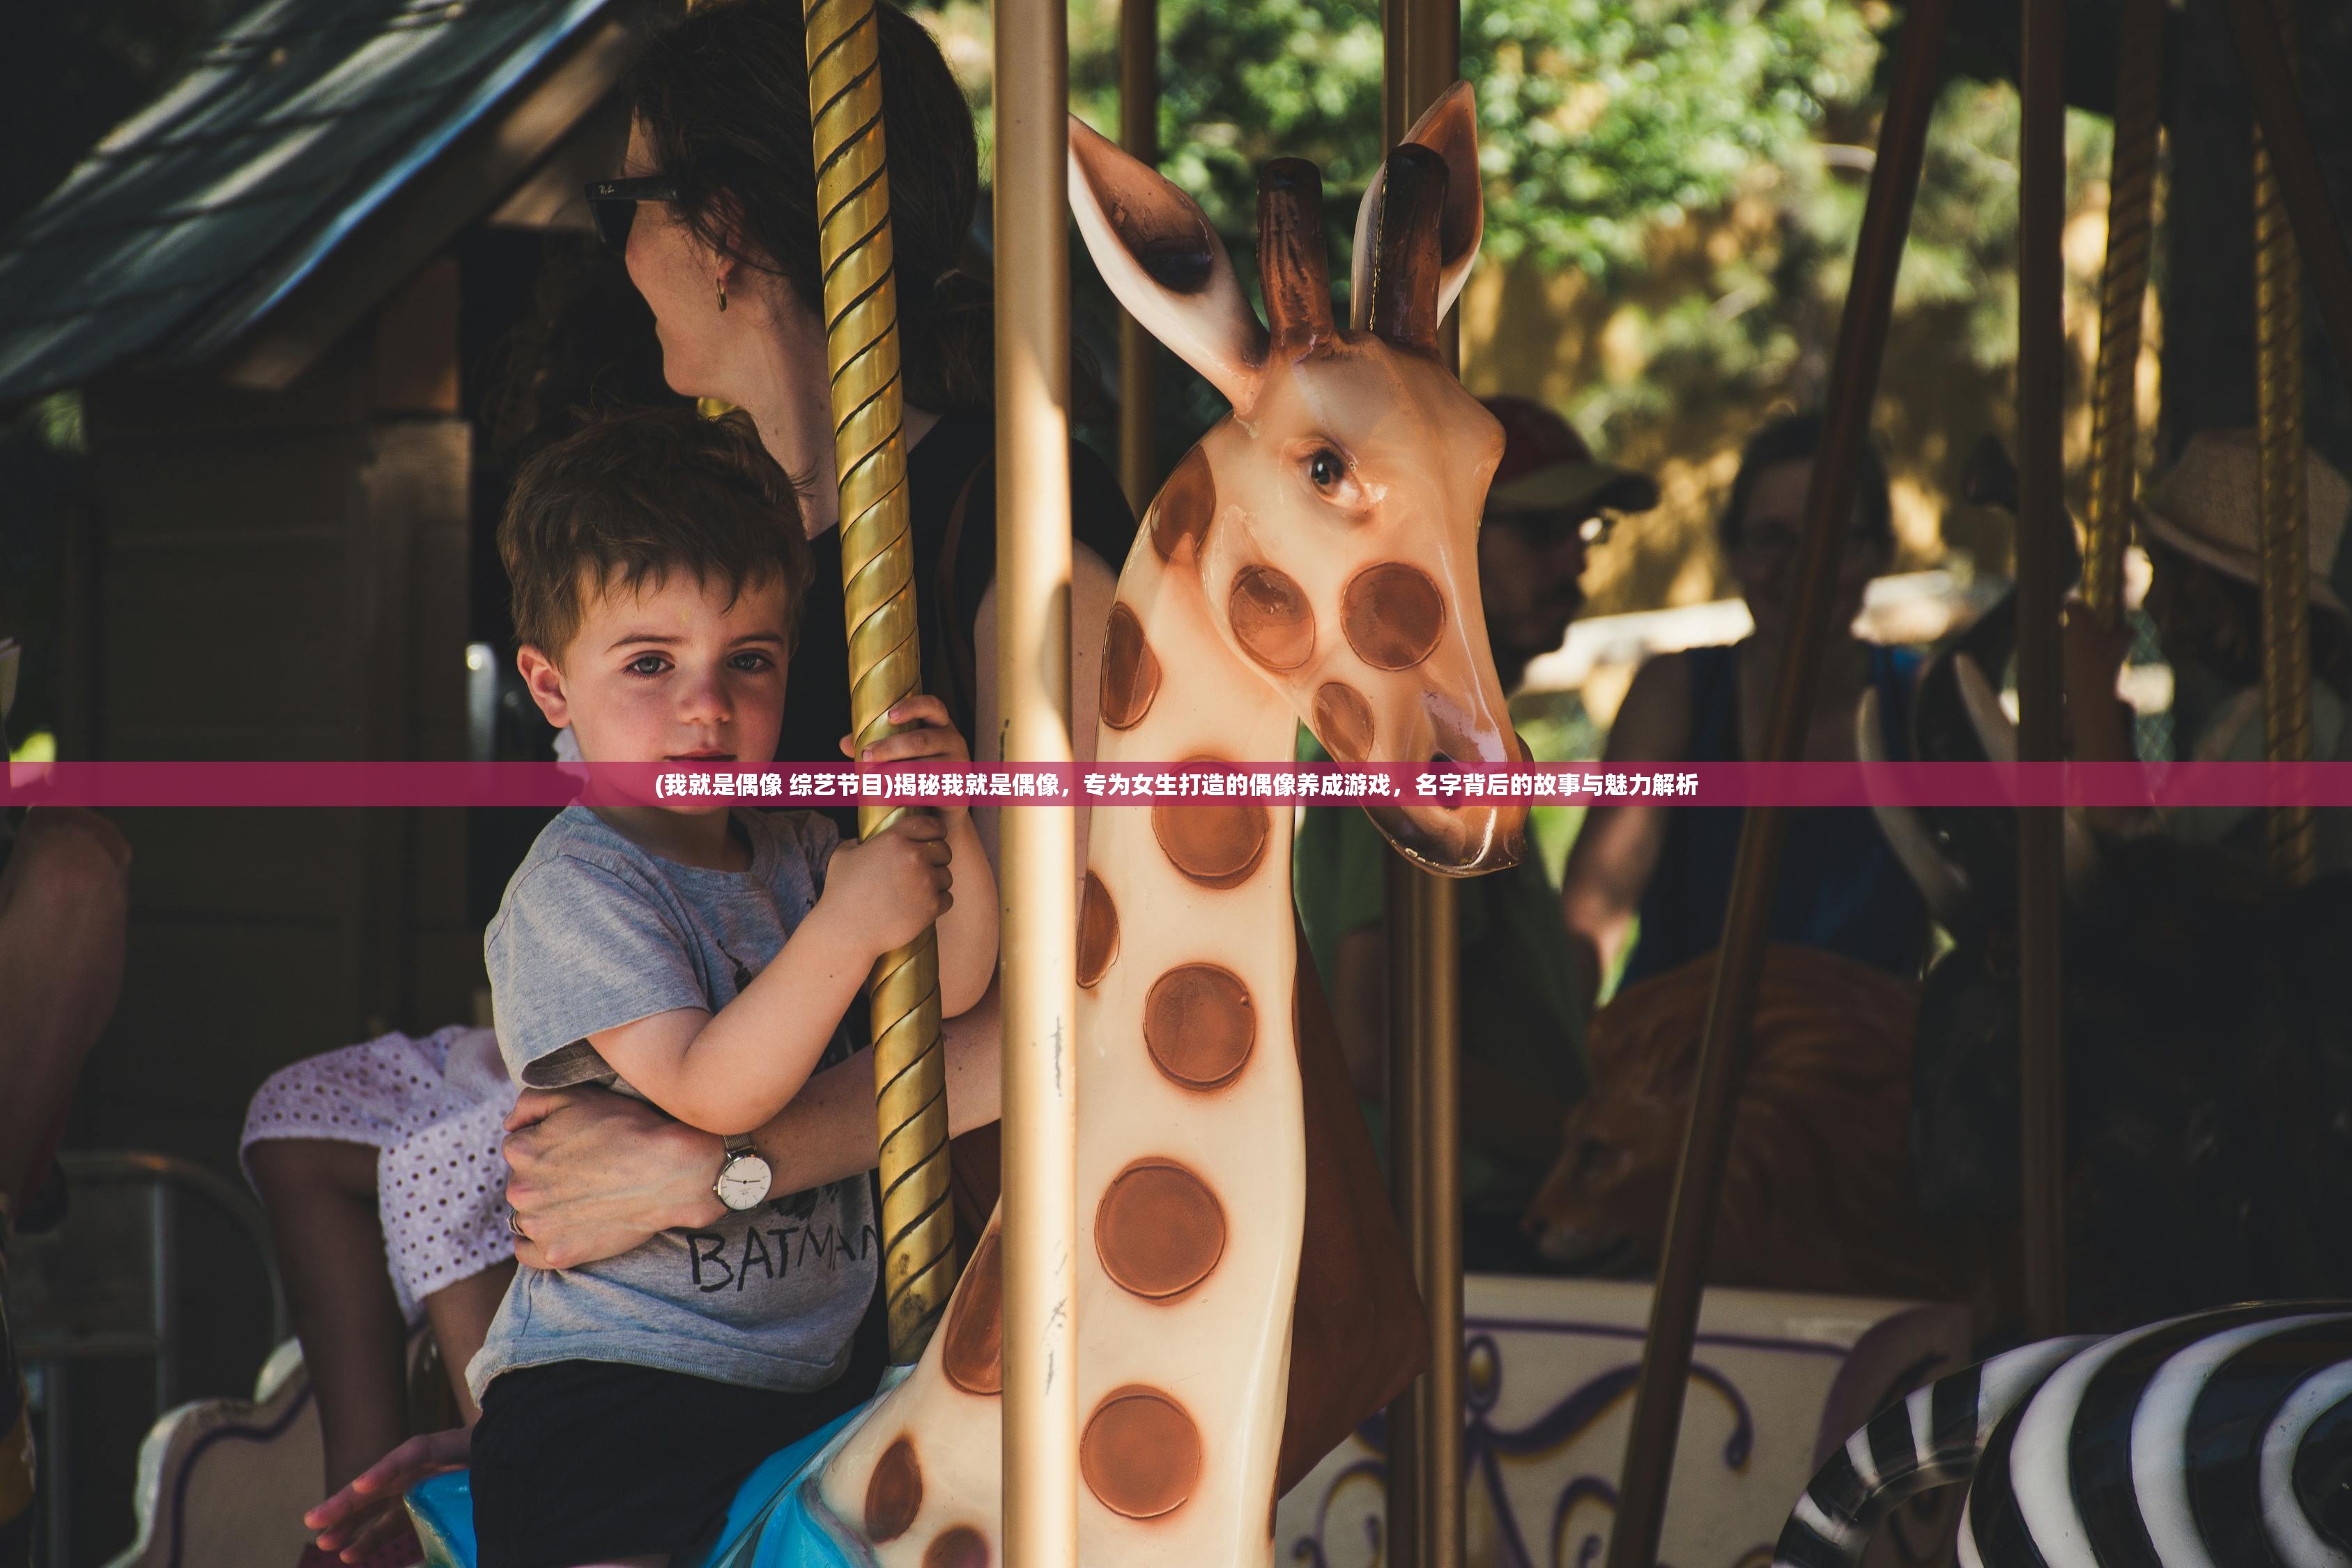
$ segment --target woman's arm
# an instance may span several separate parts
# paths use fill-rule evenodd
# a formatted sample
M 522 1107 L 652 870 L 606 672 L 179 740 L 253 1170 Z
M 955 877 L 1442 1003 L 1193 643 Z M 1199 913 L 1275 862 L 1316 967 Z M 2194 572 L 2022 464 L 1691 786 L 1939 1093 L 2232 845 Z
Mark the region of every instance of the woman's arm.
M 668 1119 L 652 1106 L 607 1090 L 525 1091 L 507 1121 L 508 1197 L 522 1230 L 516 1255 L 527 1267 L 567 1268 L 620 1255 L 665 1229 L 707 1227 L 723 1214 L 712 1188 L 721 1160 L 721 1139 Z M 773 1167 L 776 1193 L 805 1191 L 873 1169 L 879 1159 L 871 1048 L 813 1077 L 782 1111 L 751 1134 L 754 1147 Z M 955 1136 L 997 1121 L 1000 1111 L 998 994 L 992 986 L 977 1005 L 944 1025 L 950 1132 Z
M 2078 596 L 2065 604 L 2062 642 L 2066 726 L 2072 757 L 2078 761 L 2102 763 L 2137 761 L 2131 741 L 2128 710 L 2117 695 L 2119 676 L 2132 640 L 2128 627 L 2102 627 Z M 2152 824 L 2153 802 L 2146 805 L 2082 807 L 2084 818 L 2095 827 L 2126 834 Z
M 1587 809 L 1564 871 L 1561 897 L 1574 970 L 1571 978 L 1588 1012 L 1595 1003 L 1601 980 L 1618 961 L 1633 918 L 1657 864 L 1667 825 L 1664 807 L 1630 805 Z M 1636 674 L 1610 731 L 1603 760 L 1611 763 L 1678 761 L 1688 743 L 1690 686 L 1687 660 L 1676 655 L 1650 659 Z
M 950 1017 L 968 1011 L 991 989 L 997 963 L 1000 910 L 992 868 L 968 811 L 950 834 L 953 882 L 950 906 L 938 921 L 938 958 L 942 1014 Z

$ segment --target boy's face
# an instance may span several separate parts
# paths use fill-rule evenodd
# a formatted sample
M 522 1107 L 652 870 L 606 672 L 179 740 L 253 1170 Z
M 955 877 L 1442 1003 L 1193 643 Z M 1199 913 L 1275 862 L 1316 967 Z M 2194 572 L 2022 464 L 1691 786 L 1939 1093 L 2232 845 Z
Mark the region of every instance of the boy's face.
M 783 584 L 775 577 L 745 585 L 730 605 L 724 584 L 704 584 L 687 573 L 672 573 L 659 586 L 585 593 L 584 617 L 558 665 L 535 647 L 521 649 L 518 665 L 549 722 L 572 730 L 584 759 L 593 762 L 724 761 L 767 763 L 775 757 L 785 691 L 790 629 Z

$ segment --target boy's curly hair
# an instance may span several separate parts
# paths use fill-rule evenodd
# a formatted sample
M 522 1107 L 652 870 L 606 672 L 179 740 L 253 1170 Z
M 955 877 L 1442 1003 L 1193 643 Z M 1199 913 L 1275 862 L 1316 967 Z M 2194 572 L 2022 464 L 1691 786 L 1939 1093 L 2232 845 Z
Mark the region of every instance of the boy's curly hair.
M 723 584 L 731 596 L 774 579 L 782 582 L 793 635 L 814 566 L 796 496 L 784 472 L 766 452 L 749 416 L 739 411 L 710 420 L 684 408 L 639 411 L 601 420 L 534 454 L 519 471 L 497 534 L 499 555 L 509 580 L 517 640 L 560 661 L 579 628 L 591 597 L 612 590 L 662 586 L 672 571 L 689 573 L 704 584 Z

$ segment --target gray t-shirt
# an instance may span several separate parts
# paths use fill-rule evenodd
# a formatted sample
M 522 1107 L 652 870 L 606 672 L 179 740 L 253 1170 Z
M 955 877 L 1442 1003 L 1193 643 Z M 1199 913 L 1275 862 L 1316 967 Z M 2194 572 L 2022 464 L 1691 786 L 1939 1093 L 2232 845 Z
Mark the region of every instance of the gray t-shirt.
M 511 880 L 485 942 L 499 1043 L 516 1081 L 542 1089 L 593 1082 L 635 1094 L 585 1039 L 587 1036 L 675 1008 L 723 1009 L 776 954 L 815 902 L 839 833 L 815 812 L 734 812 L 732 821 L 752 847 L 751 869 L 729 873 L 658 859 L 575 805 L 549 824 Z M 868 1184 L 863 1176 L 772 1200 L 700 1231 L 667 1231 L 625 1255 L 571 1270 L 520 1269 L 467 1374 L 477 1397 L 501 1371 L 560 1361 L 609 1361 L 761 1388 L 799 1391 L 824 1386 L 839 1374 L 877 1281 L 879 1251 Z M 851 1043 L 838 1026 L 822 1064 L 845 1058 Z

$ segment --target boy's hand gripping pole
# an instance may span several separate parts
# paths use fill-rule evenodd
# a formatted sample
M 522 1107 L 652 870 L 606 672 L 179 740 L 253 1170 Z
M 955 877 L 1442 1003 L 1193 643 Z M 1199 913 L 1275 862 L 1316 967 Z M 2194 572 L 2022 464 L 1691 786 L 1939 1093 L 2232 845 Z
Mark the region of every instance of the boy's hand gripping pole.
M 874 0 L 805 0 L 804 9 L 846 614 L 853 726 L 860 750 L 894 732 L 884 715 L 919 688 L 919 665 L 903 432 L 898 331 Z M 880 958 L 872 979 L 872 1030 L 877 1095 L 884 1273 L 891 1358 L 901 1365 L 918 1360 L 946 1307 L 956 1275 L 936 933 L 929 931 Z M 895 821 L 901 808 L 861 804 L 859 835 L 868 838 Z

